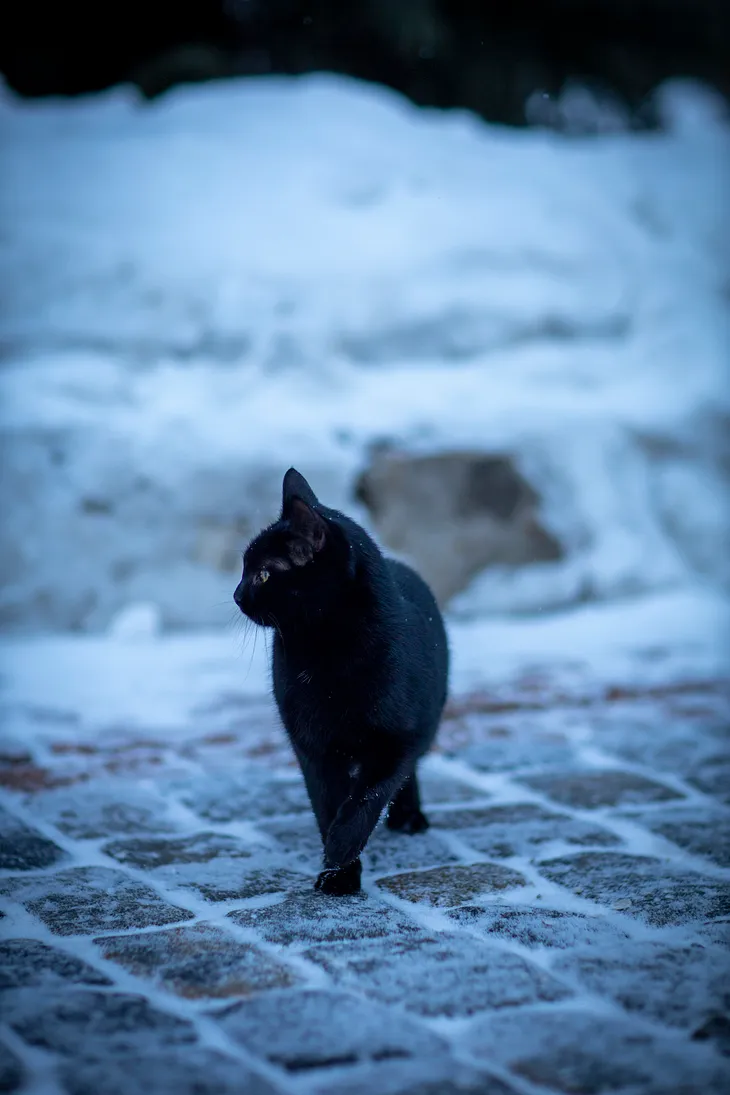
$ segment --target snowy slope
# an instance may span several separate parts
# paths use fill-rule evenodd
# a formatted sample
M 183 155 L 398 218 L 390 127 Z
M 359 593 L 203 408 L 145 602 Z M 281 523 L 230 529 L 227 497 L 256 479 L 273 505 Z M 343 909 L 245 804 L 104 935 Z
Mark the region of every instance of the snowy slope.
M 0 612 L 7 625 L 29 628 L 103 628 L 123 605 L 143 599 L 159 605 L 165 626 L 214 625 L 226 622 L 240 544 L 273 513 L 280 474 L 297 463 L 330 504 L 353 507 L 351 487 L 372 443 L 387 437 L 414 451 L 472 448 L 512 453 L 543 499 L 543 520 L 566 548 L 565 562 L 481 576 L 453 607 L 463 615 L 534 610 L 697 583 L 727 584 L 727 508 L 720 504 L 728 409 L 728 129 L 712 102 L 694 89 L 667 89 L 668 133 L 567 140 L 542 131 L 516 132 L 488 126 L 467 115 L 420 111 L 392 93 L 342 79 L 317 75 L 299 80 L 269 79 L 185 89 L 143 107 L 124 91 L 67 104 L 0 102 L 0 135 L 4 166 L 0 188 L 0 274 L 5 290 L 0 318 L 4 528 L 0 562 L 6 580 Z

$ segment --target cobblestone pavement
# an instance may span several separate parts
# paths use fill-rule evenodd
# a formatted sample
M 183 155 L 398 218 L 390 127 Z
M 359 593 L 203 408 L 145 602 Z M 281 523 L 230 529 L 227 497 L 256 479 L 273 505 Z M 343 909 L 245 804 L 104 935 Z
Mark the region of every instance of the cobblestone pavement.
M 224 697 L 212 725 L 158 739 L 120 728 L 95 736 L 54 710 L 38 707 L 31 746 L 17 734 L 3 743 L 0 873 L 0 1090 L 38 1095 L 272 1095 L 277 1092 L 407 1095 L 527 1095 L 547 1091 L 569 1095 L 719 1093 L 730 1084 L 730 776 L 727 744 L 728 694 L 717 681 L 587 695 L 545 692 L 544 682 L 526 680 L 506 698 L 482 693 L 461 696 L 451 704 L 437 751 L 423 770 L 430 831 L 413 837 L 377 830 L 366 857 L 365 893 L 357 898 L 325 898 L 312 890 L 320 847 L 304 792 L 268 702 Z

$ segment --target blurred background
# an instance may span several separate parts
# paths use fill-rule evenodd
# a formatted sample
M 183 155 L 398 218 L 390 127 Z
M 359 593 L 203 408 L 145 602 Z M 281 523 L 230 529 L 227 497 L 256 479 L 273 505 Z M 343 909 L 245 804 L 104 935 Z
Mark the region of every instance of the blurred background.
M 154 631 L 217 627 L 227 623 L 245 541 L 276 515 L 282 472 L 295 463 L 326 503 L 352 511 L 394 552 L 416 563 L 454 618 L 532 615 L 689 589 L 720 599 L 730 583 L 727 481 L 730 470 L 730 139 L 730 7 L 721 0 L 310 0 L 192 0 L 187 4 L 133 0 L 123 5 L 5 3 L 1 17 L 0 339 L 3 458 L 0 623 L 7 632 L 113 631 L 137 612 Z

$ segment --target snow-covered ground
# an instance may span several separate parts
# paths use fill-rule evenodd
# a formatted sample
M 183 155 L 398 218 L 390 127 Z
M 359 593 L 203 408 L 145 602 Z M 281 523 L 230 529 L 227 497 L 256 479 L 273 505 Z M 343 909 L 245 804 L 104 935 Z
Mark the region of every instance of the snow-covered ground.
M 667 132 L 567 139 L 545 131 L 493 128 L 465 114 L 419 110 L 391 92 L 326 75 L 185 88 L 144 106 L 125 90 L 70 103 L 19 103 L 5 92 L 0 101 L 0 240 L 3 463 L 2 618 L 8 626 L 32 631 L 105 628 L 123 607 L 143 600 L 158 607 L 164 627 L 221 626 L 228 619 L 238 551 L 249 534 L 273 515 L 281 473 L 291 463 L 301 467 L 327 502 L 356 510 L 351 489 L 373 443 L 385 439 L 418 452 L 469 449 L 512 454 L 542 498 L 542 520 L 566 549 L 562 562 L 482 575 L 453 605 L 462 618 L 705 587 L 705 597 L 728 583 L 728 507 L 723 504 L 728 432 L 730 130 L 711 97 L 689 86 L 663 90 Z

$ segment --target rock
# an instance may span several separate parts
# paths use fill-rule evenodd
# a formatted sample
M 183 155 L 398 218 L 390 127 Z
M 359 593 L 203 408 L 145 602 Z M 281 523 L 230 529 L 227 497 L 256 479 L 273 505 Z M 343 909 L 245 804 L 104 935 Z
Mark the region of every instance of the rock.
M 64 1090 L 68 1095 L 147 1095 L 252 1095 L 280 1095 L 280 1091 L 267 1080 L 257 1075 L 238 1059 L 194 1045 L 178 1044 L 171 1050 L 162 1048 L 155 1053 L 146 1048 L 140 1052 L 106 1055 L 100 1059 L 83 1054 L 60 1069 Z
M 305 952 L 305 956 L 323 966 L 338 985 L 358 991 L 386 1003 L 394 1003 L 425 1016 L 466 1016 L 484 1010 L 565 999 L 572 994 L 568 987 L 516 954 L 480 944 L 471 939 L 445 934 L 431 937 L 420 934 L 399 939 L 353 941 L 337 945 L 314 947 Z
M 152 869 L 164 866 L 183 864 L 205 864 L 220 856 L 230 860 L 246 859 L 251 857 L 253 851 L 234 836 L 213 832 L 200 832 L 189 836 L 174 838 L 150 838 L 111 842 L 103 847 L 103 852 L 121 863 L 144 869 Z
M 531 856 L 544 846 L 552 844 L 613 846 L 619 842 L 618 838 L 606 829 L 532 803 L 513 803 L 469 809 L 442 810 L 432 815 L 434 829 L 442 828 L 455 831 L 460 840 L 486 855 L 503 858 L 519 855 Z
M 297 982 L 297 976 L 254 945 L 240 942 L 219 929 L 207 924 L 198 924 L 163 931 L 124 936 L 112 936 L 96 940 L 105 958 L 118 963 L 136 976 L 151 978 L 158 986 L 188 999 L 217 998 L 248 996 L 259 991 L 288 987 Z
M 619 769 L 613 770 L 574 769 L 515 777 L 521 782 L 564 805 L 584 809 L 640 803 L 652 803 L 682 798 L 680 794 L 663 784 Z
M 440 1038 L 400 1012 L 335 991 L 308 990 L 259 997 L 233 1006 L 214 1015 L 228 1036 L 241 1043 L 248 1051 L 292 1072 L 306 1072 L 314 1069 L 355 1064 L 362 1062 L 431 1057 L 446 1053 L 446 1044 Z
M 187 781 L 182 797 L 183 802 L 199 816 L 213 822 L 254 821 L 264 818 L 306 813 L 311 814 L 311 807 L 303 780 L 297 775 L 290 778 L 269 777 L 254 771 L 248 771 L 243 775 L 209 774 Z
M 656 926 L 688 923 L 694 920 L 705 920 L 726 915 L 730 907 L 730 885 L 716 878 L 702 875 L 692 870 L 683 870 L 674 863 L 652 858 L 612 852 L 587 852 L 541 862 L 538 870 L 553 881 L 572 890 L 578 883 L 583 886 L 583 898 L 611 905 L 624 898 L 627 892 L 632 894 L 631 905 L 625 908 L 624 913 Z
M 44 993 L 62 989 L 66 985 L 112 985 L 111 979 L 74 955 L 34 939 L 12 939 L 0 943 L 0 993 L 24 987 L 42 989 Z
M 22 1039 L 32 1045 L 66 1055 L 105 1055 L 112 1052 L 127 1052 L 133 1044 L 136 1052 L 171 1044 L 195 1042 L 197 1037 L 192 1022 L 154 1008 L 143 996 L 121 993 L 107 993 L 85 990 L 49 997 L 42 995 L 26 1001 L 24 1007 L 15 1009 L 9 1018 L 10 1025 Z
M 76 839 L 95 839 L 123 834 L 168 832 L 175 827 L 168 815 L 168 805 L 162 796 L 143 790 L 130 780 L 106 779 L 102 782 L 72 788 L 61 788 L 32 796 L 33 809 L 38 815 L 64 833 Z
M 0 1090 L 8 1095 L 17 1091 L 25 1085 L 25 1070 L 20 1060 L 4 1043 L 0 1042 Z
M 66 853 L 56 844 L 0 806 L 0 868 L 7 870 L 15 870 L 30 871 L 49 867 L 66 857 Z
M 577 946 L 597 946 L 614 944 L 629 938 L 627 933 L 601 916 L 592 917 L 554 909 L 487 904 L 483 906 L 471 905 L 451 910 L 446 915 L 466 928 L 486 933 L 497 938 L 507 938 L 529 947 L 546 947 L 560 949 L 571 949 Z
M 595 947 L 589 950 L 577 949 L 560 957 L 554 968 L 557 974 L 563 973 L 580 982 L 592 993 L 614 1000 L 628 1011 L 669 1025 L 691 1029 L 700 1026 L 708 1016 L 722 1012 L 726 1004 L 726 993 L 730 967 L 730 960 L 720 961 L 701 946 L 670 946 L 649 942 L 630 941 L 615 949 Z
M 48 875 L 31 876 L 26 878 L 10 877 L 0 881 L 0 892 L 10 896 L 43 921 L 57 935 L 81 935 L 104 931 L 115 931 L 163 925 L 190 919 L 194 915 L 187 910 L 166 902 L 152 889 L 118 870 L 100 867 L 76 867 Z
M 692 1044 L 673 1033 L 670 1037 L 637 1028 L 636 1022 L 579 1010 L 561 1007 L 548 1009 L 521 1009 L 511 1013 L 481 1018 L 471 1025 L 465 1039 L 466 1047 L 477 1057 L 509 1069 L 525 1081 L 567 1095 L 601 1095 L 625 1090 L 646 1095 L 689 1095 L 697 1091 L 721 1095 L 726 1078 L 714 1055 L 695 1052 Z
M 524 877 L 516 871 L 496 864 L 479 863 L 466 866 L 448 866 L 394 875 L 377 882 L 378 887 L 408 901 L 419 902 L 438 907 L 450 907 L 470 901 L 480 894 L 492 893 L 527 885 Z
M 473 577 L 487 566 L 500 563 L 516 566 L 562 557 L 560 545 L 538 520 L 538 496 L 517 469 L 511 456 L 469 451 L 422 456 L 392 451 L 378 451 L 356 485 L 356 497 L 366 506 L 378 535 L 387 547 L 412 561 L 442 604 L 468 585 Z
M 329 899 L 311 889 L 290 894 L 280 903 L 262 908 L 235 910 L 229 914 L 233 921 L 240 926 L 253 928 L 270 943 L 293 944 L 374 938 L 389 936 L 396 939 L 418 931 L 416 925 L 402 913 L 364 894 Z

